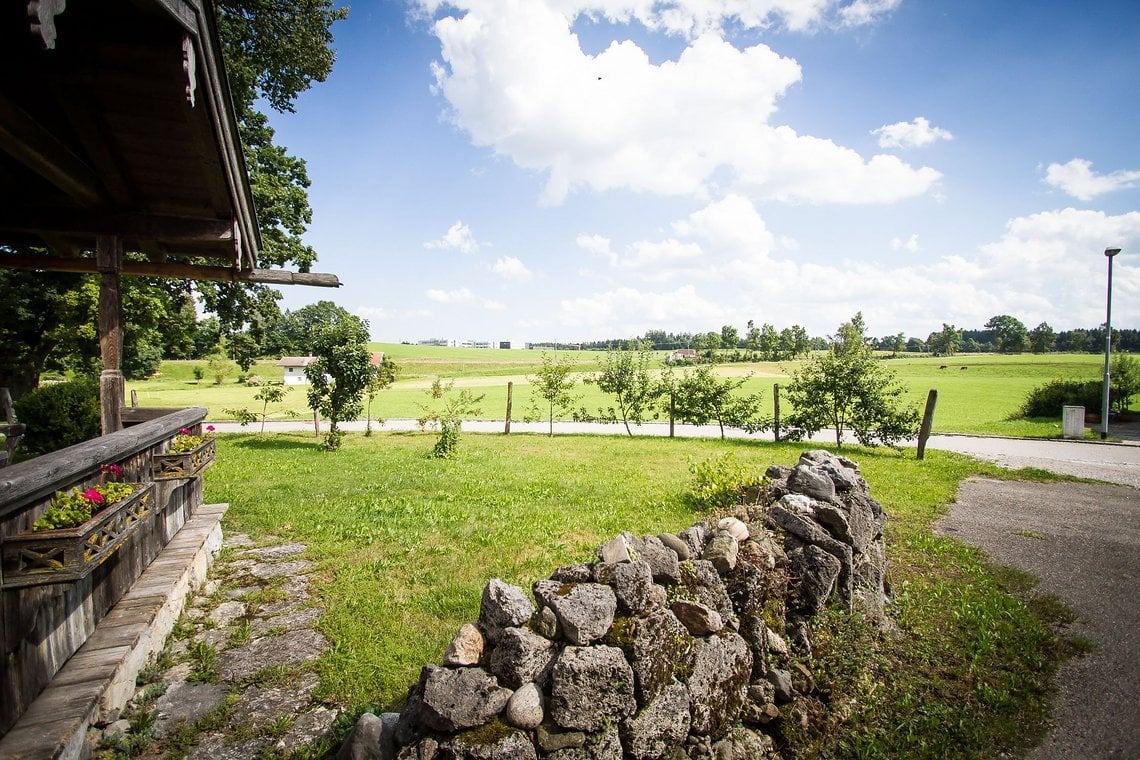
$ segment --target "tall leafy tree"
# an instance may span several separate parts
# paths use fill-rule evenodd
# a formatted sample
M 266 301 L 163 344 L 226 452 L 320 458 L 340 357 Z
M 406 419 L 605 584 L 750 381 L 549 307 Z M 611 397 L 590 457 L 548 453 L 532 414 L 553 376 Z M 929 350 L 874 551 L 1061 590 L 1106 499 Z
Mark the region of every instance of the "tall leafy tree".
M 367 344 L 369 337 L 367 322 L 352 315 L 345 316 L 315 327 L 312 344 L 315 360 L 306 367 L 306 376 L 309 381 L 308 400 L 311 407 L 329 420 L 329 430 L 325 438 L 325 448 L 330 451 L 339 448 L 343 434 L 339 429 L 339 423 L 356 418 L 363 410 L 363 396 L 373 375 L 370 353 Z
M 1018 319 L 1009 315 L 996 315 L 985 324 L 985 328 L 993 333 L 996 350 L 1000 353 L 1022 353 L 1028 345 L 1028 332 L 1026 326 Z
M 1034 328 L 1028 332 L 1028 338 L 1031 351 L 1036 354 L 1043 353 L 1047 353 L 1053 351 L 1057 343 L 1057 335 L 1053 328 L 1046 322 L 1042 322 Z
M 928 336 L 927 343 L 928 349 L 936 356 L 952 356 L 957 352 L 962 340 L 962 332 L 953 325 L 943 323 L 942 330 L 936 333 L 932 333 Z
M 851 431 L 861 444 L 873 446 L 881 443 L 892 446 L 918 433 L 919 410 L 905 402 L 905 389 L 891 370 L 875 358 L 865 339 L 865 327 L 859 313 L 855 318 L 841 326 L 831 348 L 825 353 L 811 358 L 795 371 L 785 391 L 794 411 L 788 416 L 788 425 L 810 435 L 828 426 L 835 430 L 837 447 L 842 447 L 846 432 Z

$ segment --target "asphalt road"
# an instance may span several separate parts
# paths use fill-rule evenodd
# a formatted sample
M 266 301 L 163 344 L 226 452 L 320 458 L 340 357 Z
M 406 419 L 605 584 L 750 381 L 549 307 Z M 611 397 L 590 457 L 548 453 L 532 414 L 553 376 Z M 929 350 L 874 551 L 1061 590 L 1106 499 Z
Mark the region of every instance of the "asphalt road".
M 997 563 L 1023 569 L 1041 578 L 1039 590 L 1059 596 L 1080 616 L 1072 630 L 1096 643 L 1096 651 L 1065 663 L 1058 676 L 1060 690 L 1053 717 L 1054 726 L 1042 744 L 1028 755 L 1031 760 L 1140 759 L 1140 607 L 1137 590 L 1140 579 L 1140 492 L 1131 487 L 1073 483 L 1040 483 L 971 479 L 964 482 L 947 517 L 936 523 L 935 530 L 985 549 Z

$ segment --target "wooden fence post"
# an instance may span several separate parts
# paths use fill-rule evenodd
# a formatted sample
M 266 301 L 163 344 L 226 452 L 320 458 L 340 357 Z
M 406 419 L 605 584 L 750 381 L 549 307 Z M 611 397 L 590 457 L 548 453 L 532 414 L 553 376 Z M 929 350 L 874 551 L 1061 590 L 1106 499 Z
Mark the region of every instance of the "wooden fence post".
M 773 387 L 774 415 L 774 439 L 776 442 L 780 441 L 780 397 L 779 393 L 780 387 L 778 383 L 775 383 Z
M 669 424 L 669 438 L 674 438 L 675 399 L 675 394 L 670 392 Z
M 937 390 L 931 389 L 929 393 L 919 433 L 917 453 L 917 459 L 921 460 L 924 459 L 926 444 L 932 430 L 933 418 L 937 401 Z
M 122 414 L 125 385 L 121 369 L 123 338 L 123 320 L 120 276 L 122 255 L 122 242 L 117 236 L 99 235 L 96 242 L 97 266 L 100 276 L 100 282 L 97 318 L 100 353 L 103 367 L 100 376 L 101 433 L 105 435 L 122 429 Z
M 505 424 L 504 434 L 509 434 L 511 426 L 512 407 L 513 395 L 513 381 L 509 381 L 507 389 L 506 419 Z

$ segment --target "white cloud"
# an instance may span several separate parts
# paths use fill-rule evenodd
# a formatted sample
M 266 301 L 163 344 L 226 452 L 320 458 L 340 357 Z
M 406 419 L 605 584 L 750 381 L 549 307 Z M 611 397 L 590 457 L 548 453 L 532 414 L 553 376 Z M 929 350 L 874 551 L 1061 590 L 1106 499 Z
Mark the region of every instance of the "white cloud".
M 497 259 L 491 267 L 493 272 L 505 278 L 521 282 L 527 281 L 532 278 L 532 273 L 521 260 L 515 257 L 505 256 Z
M 573 191 L 587 188 L 597 191 L 622 188 L 665 195 L 707 197 L 714 173 L 755 197 L 808 202 L 888 202 L 928 192 L 941 175 L 931 167 L 914 168 L 892 155 L 866 158 L 829 140 L 799 135 L 791 127 L 769 125 L 779 98 L 802 79 L 800 65 L 760 43 L 740 50 L 707 26 L 730 17 L 747 26 L 765 26 L 775 15 L 798 27 L 818 18 L 832 3 L 780 1 L 754 4 L 739 0 L 691 0 L 675 3 L 539 0 L 515 4 L 505 13 L 498 0 L 458 0 L 450 5 L 463 14 L 439 18 L 432 27 L 441 44 L 442 62 L 434 63 L 435 88 L 450 104 L 449 118 L 478 145 L 490 147 L 522 167 L 547 174 L 542 202 L 558 205 Z M 689 26 L 694 35 L 677 59 L 656 63 L 632 41 L 615 41 L 597 55 L 585 54 L 571 26 L 583 12 L 623 21 L 654 19 L 669 28 Z
M 683 329 L 698 329 L 695 326 L 720 325 L 727 311 L 718 304 L 700 297 L 692 285 L 686 285 L 669 292 L 643 292 L 635 288 L 624 287 L 579 298 L 561 300 L 558 322 L 572 333 L 594 338 L 633 335 L 664 325 L 678 325 Z
M 902 0 L 856 0 L 849 5 L 840 8 L 838 12 L 841 24 L 850 27 L 862 26 L 876 22 L 881 17 L 891 12 L 901 4 Z
M 1080 200 L 1089 201 L 1099 195 L 1118 190 L 1136 187 L 1140 179 L 1140 170 L 1119 170 L 1107 175 L 1098 174 L 1092 171 L 1092 163 L 1084 159 L 1075 158 L 1064 164 L 1053 163 L 1049 165 L 1046 172 L 1045 182 Z
M 355 315 L 364 319 L 373 320 L 383 320 L 388 319 L 391 315 L 390 311 L 382 307 L 373 307 L 359 306 L 354 311 Z
M 896 237 L 891 240 L 891 246 L 892 250 L 906 250 L 910 252 L 916 252 L 919 250 L 918 235 L 915 233 L 905 240 L 901 238 Z
M 579 234 L 576 239 L 576 242 L 579 247 L 593 255 L 604 259 L 614 266 L 618 265 L 618 255 L 611 250 L 611 240 L 605 237 L 598 235 Z
M 442 303 L 463 303 L 471 301 L 474 297 L 473 293 L 467 288 L 462 288 L 454 290 L 448 291 L 437 289 L 429 289 L 424 293 L 430 300 Z
M 456 221 L 442 237 L 436 240 L 425 242 L 424 247 L 429 249 L 450 250 L 457 250 L 465 254 L 470 254 L 479 249 L 480 244 L 475 238 L 469 226 L 461 221 Z
M 954 135 L 949 131 L 932 125 L 925 117 L 920 116 L 909 122 L 899 122 L 883 126 L 871 131 L 871 134 L 878 135 L 878 143 L 881 148 L 909 148 L 926 146 L 940 140 L 952 140 Z

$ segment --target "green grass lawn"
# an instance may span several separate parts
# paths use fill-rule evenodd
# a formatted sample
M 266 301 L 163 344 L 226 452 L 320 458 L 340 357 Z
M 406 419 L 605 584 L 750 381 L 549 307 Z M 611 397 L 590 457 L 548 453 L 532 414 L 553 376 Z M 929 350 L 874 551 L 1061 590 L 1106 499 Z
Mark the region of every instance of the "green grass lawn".
M 326 610 L 320 626 L 334 645 L 319 663 L 320 697 L 349 709 L 397 707 L 424 662 L 437 662 L 458 626 L 477 617 L 481 588 L 493 576 L 527 588 L 559 565 L 589 560 L 595 547 L 623 529 L 639 534 L 679 530 L 702 518 L 687 499 L 689 463 L 726 450 L 761 473 L 770 463 L 793 464 L 803 446 L 738 441 L 572 436 L 565 437 L 464 435 L 456 460 L 428 459 L 434 435 L 406 434 L 349 435 L 339 453 L 322 453 L 311 438 L 300 434 L 221 436 L 217 461 L 206 477 L 206 500 L 230 503 L 225 530 L 247 532 L 259 540 L 301 540 L 316 563 L 320 602 Z M 819 683 L 852 708 L 847 720 L 795 738 L 808 757 L 826 749 L 834 757 L 983 757 L 1023 745 L 1042 731 L 1049 680 L 1060 660 L 1058 642 L 1031 606 L 1007 594 L 1008 576 L 985 564 L 979 552 L 931 533 L 931 523 L 945 508 L 963 478 L 973 474 L 998 475 L 996 468 L 948 453 L 930 451 L 923 462 L 893 452 L 853 448 L 845 452 L 860 462 L 873 494 L 887 508 L 890 575 L 902 637 L 873 640 L 846 616 L 834 616 L 818 628 Z
M 1095 354 L 1003 355 L 979 354 L 946 358 L 926 357 L 890 359 L 888 363 L 908 389 L 908 397 L 917 405 L 924 404 L 929 389 L 940 391 L 933 432 L 1038 437 L 1060 437 L 1060 409 L 1055 420 L 1011 420 L 1032 388 L 1056 378 L 1099 378 L 1103 360 Z M 542 352 L 373 344 L 371 349 L 387 351 L 402 369 L 394 386 L 380 393 L 372 407 L 372 416 L 383 418 L 417 418 L 423 414 L 422 405 L 428 402 L 425 392 L 436 376 L 484 395 L 479 419 L 505 419 L 508 383 L 514 383 L 513 418 L 522 419 L 533 395 L 527 378 L 541 365 Z M 211 420 L 233 419 L 224 409 L 260 407 L 252 398 L 257 389 L 236 382 L 236 374 L 219 386 L 210 378 L 194 381 L 192 368 L 206 363 L 193 361 L 167 361 L 155 378 L 127 384 L 143 406 L 208 406 Z M 773 383 L 786 383 L 797 362 L 721 364 L 717 371 L 727 375 L 752 375 L 742 390 L 751 393 L 762 392 L 764 409 L 771 415 Z M 286 419 L 290 413 L 309 417 L 304 385 L 292 388 L 284 404 L 270 408 L 270 419 Z M 558 356 L 574 361 L 579 379 L 596 370 L 604 352 L 559 352 Z M 578 384 L 579 403 L 592 412 L 612 405 L 612 399 L 592 385 Z M 280 380 L 283 372 L 271 362 L 259 362 L 250 372 L 265 380 Z

